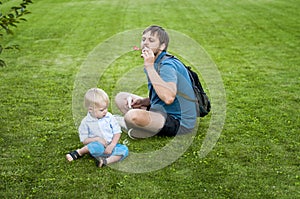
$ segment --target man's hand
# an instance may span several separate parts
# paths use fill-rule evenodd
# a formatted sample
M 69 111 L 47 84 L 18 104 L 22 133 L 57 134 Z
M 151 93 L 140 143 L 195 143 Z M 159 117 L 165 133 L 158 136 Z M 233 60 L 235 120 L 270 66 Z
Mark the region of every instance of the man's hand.
M 141 57 L 145 58 L 144 59 L 144 66 L 147 70 L 148 67 L 154 67 L 155 56 L 153 51 L 149 48 L 147 48 L 145 47 L 142 51 Z
M 136 98 L 134 99 L 133 99 L 131 104 L 132 108 L 139 108 L 146 107 L 150 105 L 150 101 L 149 98 Z

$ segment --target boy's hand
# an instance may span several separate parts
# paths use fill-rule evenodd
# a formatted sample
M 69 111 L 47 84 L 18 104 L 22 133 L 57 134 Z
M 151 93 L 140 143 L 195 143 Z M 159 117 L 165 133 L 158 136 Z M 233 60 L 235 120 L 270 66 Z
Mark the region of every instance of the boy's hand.
M 105 139 L 101 138 L 102 137 L 97 137 L 98 139 L 96 140 L 105 146 L 103 147 L 107 147 L 107 143 L 106 143 Z
M 115 146 L 110 144 L 110 145 L 107 146 L 104 152 L 104 154 L 111 154 Z

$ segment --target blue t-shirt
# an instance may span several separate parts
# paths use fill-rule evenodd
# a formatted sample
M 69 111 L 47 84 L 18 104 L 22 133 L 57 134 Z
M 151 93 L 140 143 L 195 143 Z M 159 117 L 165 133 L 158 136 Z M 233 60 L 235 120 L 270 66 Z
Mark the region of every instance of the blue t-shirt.
M 197 116 L 196 113 L 196 106 L 195 102 L 190 101 L 177 94 L 175 99 L 173 103 L 169 105 L 165 104 L 158 96 L 156 92 L 153 88 L 152 84 L 149 79 L 148 74 L 146 73 L 148 80 L 148 88 L 151 96 L 150 101 L 151 105 L 151 109 L 167 113 L 171 115 L 175 118 L 180 120 L 180 124 L 185 127 L 189 129 L 194 128 L 196 121 Z M 195 95 L 192 86 L 192 84 L 187 71 L 184 65 L 178 60 L 174 58 L 167 58 L 161 62 L 159 74 L 162 79 L 166 82 L 174 82 L 177 87 L 177 92 L 181 92 L 188 96 L 192 99 L 195 99 Z M 154 66 L 157 72 L 159 63 L 166 53 L 164 50 L 158 57 L 155 61 Z

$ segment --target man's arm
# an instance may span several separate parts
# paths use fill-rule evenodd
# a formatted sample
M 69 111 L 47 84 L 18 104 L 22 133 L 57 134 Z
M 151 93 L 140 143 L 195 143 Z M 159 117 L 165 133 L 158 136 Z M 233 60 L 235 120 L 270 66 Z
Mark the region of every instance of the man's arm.
M 148 76 L 159 98 L 167 104 L 171 104 L 175 100 L 177 89 L 176 84 L 173 82 L 167 82 L 163 81 L 159 75 L 154 68 L 154 64 L 146 66 L 145 67 L 145 68 L 148 74 Z
M 167 104 L 172 104 L 175 99 L 177 91 L 177 87 L 175 83 L 173 82 L 165 82 L 159 75 L 155 69 L 154 66 L 155 57 L 153 52 L 151 49 L 147 49 L 149 50 L 141 55 L 144 59 L 144 67 L 147 72 L 149 78 L 159 98 Z

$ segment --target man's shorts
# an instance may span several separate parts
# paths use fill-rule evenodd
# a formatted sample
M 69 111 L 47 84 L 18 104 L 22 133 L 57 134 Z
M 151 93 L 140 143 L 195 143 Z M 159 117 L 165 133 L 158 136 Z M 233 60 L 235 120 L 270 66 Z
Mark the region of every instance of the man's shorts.
M 166 119 L 165 123 L 163 127 L 157 134 L 159 136 L 175 136 L 177 133 L 179 129 L 180 125 L 180 121 L 177 119 L 176 119 L 172 116 L 168 114 L 165 115 Z

